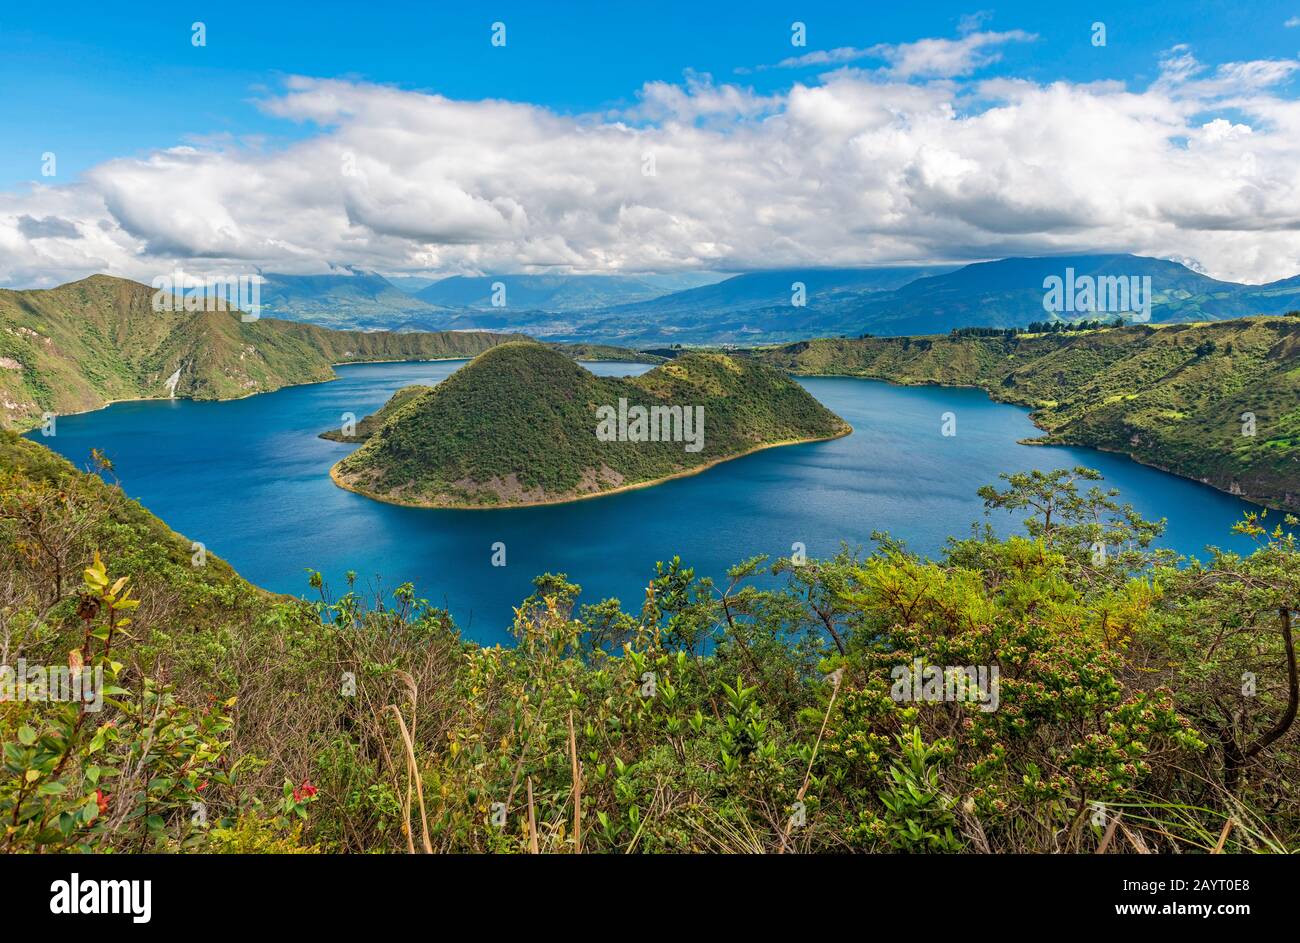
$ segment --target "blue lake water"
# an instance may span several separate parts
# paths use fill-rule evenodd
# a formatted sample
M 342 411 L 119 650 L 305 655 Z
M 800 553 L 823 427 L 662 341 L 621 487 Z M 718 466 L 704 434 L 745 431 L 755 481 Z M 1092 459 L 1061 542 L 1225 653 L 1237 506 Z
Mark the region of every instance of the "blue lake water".
M 57 436 L 30 435 L 84 467 L 93 447 L 111 457 L 124 490 L 178 531 L 227 560 L 246 578 L 271 590 L 305 595 L 307 568 L 320 570 L 337 594 L 349 569 L 357 572 L 361 587 L 414 581 L 418 595 L 451 610 L 466 636 L 488 644 L 509 641 L 510 609 L 531 592 L 531 577 L 547 571 L 566 573 L 584 588 L 582 602 L 617 595 L 631 612 L 638 610 L 655 563 L 676 554 L 700 573 L 721 578 L 728 566 L 754 554 L 788 555 L 794 542 L 804 543 L 810 556 L 831 555 L 844 542 L 869 547 L 872 530 L 887 530 L 918 552 L 936 553 L 950 534 L 965 534 L 984 514 L 975 490 L 1006 472 L 1085 465 L 1097 468 L 1144 517 L 1169 519 L 1163 545 L 1201 555 L 1206 545 L 1240 545 L 1228 530 L 1250 505 L 1209 488 L 1093 449 L 1018 446 L 1017 440 L 1037 434 L 1025 410 L 993 402 L 980 390 L 894 386 L 851 378 L 801 378 L 814 396 L 853 425 L 855 433 L 840 440 L 767 450 L 660 486 L 565 505 L 493 511 L 425 510 L 386 505 L 340 489 L 329 480 L 328 468 L 354 447 L 319 439 L 318 432 L 341 424 L 343 413 L 370 414 L 404 384 L 440 382 L 464 362 L 343 365 L 336 380 L 227 402 L 155 401 L 120 403 L 96 412 L 58 418 Z M 648 368 L 629 364 L 587 364 L 601 375 L 637 374 Z M 957 435 L 941 435 L 942 414 L 956 414 Z M 492 566 L 492 544 L 506 544 L 506 567 Z M 1005 533 L 1017 525 L 1001 512 L 991 520 Z

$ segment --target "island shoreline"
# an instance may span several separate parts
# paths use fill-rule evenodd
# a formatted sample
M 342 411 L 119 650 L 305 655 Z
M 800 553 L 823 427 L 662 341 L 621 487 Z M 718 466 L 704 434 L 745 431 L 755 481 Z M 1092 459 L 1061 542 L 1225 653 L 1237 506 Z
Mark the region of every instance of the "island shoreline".
M 252 391 L 238 396 L 199 398 L 188 396 L 150 396 L 109 399 L 99 405 L 84 409 L 54 413 L 56 418 L 94 413 L 119 403 L 186 401 L 198 403 L 207 402 L 236 402 L 248 398 L 303 386 L 323 384 L 340 380 L 339 376 L 335 375 L 317 380 L 308 380 L 280 385 L 270 389 Z M 420 363 L 440 363 L 473 360 L 472 355 L 463 357 L 342 361 L 330 363 L 331 368 L 350 365 Z M 41 422 L 36 421 L 26 427 L 16 426 L 12 429 L 20 435 L 40 427 Z
M 845 437 L 853 433 L 852 425 L 834 435 L 781 441 L 763 444 L 735 455 L 725 456 L 693 468 L 664 477 L 628 485 L 622 485 L 612 489 L 552 500 L 495 505 L 452 505 L 404 501 L 372 494 L 351 485 L 341 479 L 337 472 L 339 462 L 330 467 L 329 474 L 333 483 L 342 489 L 372 500 L 391 505 L 433 511 L 503 511 L 570 504 L 580 501 L 606 497 L 659 485 L 671 481 L 696 475 L 716 466 L 773 448 L 830 441 Z

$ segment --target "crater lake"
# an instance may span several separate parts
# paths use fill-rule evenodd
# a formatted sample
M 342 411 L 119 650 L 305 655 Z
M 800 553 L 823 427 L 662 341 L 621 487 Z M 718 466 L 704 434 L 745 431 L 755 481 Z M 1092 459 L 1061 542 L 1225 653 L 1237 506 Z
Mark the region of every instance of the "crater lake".
M 998 481 L 999 473 L 1086 465 L 1098 469 L 1145 518 L 1169 520 L 1160 545 L 1204 557 L 1206 544 L 1249 549 L 1229 528 L 1253 505 L 1205 486 L 1093 449 L 1018 445 L 1039 433 L 1024 409 L 994 402 L 976 389 L 896 386 L 855 378 L 799 378 L 807 390 L 855 429 L 844 439 L 769 449 L 649 488 L 560 505 L 500 510 L 432 510 L 387 505 L 334 486 L 327 472 L 355 446 L 320 439 L 318 433 L 374 412 L 399 388 L 412 383 L 436 384 L 465 361 L 340 365 L 338 379 L 225 402 L 174 400 L 122 402 L 94 412 L 58 417 L 55 435 L 27 434 L 86 469 L 92 447 L 106 453 L 124 490 L 180 533 L 230 562 L 243 577 L 269 590 L 309 595 L 308 570 L 320 570 L 334 596 L 346 591 L 345 573 L 356 572 L 358 592 L 388 594 L 402 582 L 414 582 L 417 597 L 449 609 L 466 637 L 485 644 L 509 643 L 512 608 L 532 592 L 531 578 L 545 572 L 562 572 L 584 588 L 579 604 L 617 596 L 627 611 L 638 611 L 656 562 L 680 555 L 684 564 L 721 581 L 728 567 L 758 553 L 784 557 L 800 542 L 810 557 L 830 556 L 844 543 L 870 550 L 873 531 L 886 531 L 915 551 L 937 554 L 949 535 L 967 535 L 973 523 L 987 520 L 1002 534 L 1018 529 L 1018 521 L 1000 510 L 987 519 L 976 489 Z M 639 364 L 591 363 L 583 365 L 599 375 L 634 375 L 650 368 Z M 956 417 L 956 435 L 942 435 L 945 412 Z M 505 566 L 493 566 L 493 544 L 505 545 Z

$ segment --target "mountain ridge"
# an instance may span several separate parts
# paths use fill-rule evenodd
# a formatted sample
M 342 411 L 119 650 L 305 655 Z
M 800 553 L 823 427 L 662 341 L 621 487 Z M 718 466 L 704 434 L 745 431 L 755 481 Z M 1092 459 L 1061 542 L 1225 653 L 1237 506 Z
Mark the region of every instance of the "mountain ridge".
M 263 315 L 335 328 L 393 329 L 415 316 L 429 317 L 447 311 L 443 307 L 431 304 L 403 291 L 382 275 L 362 270 L 350 270 L 349 274 L 293 275 L 274 273 L 263 273 L 260 290 Z
M 333 379 L 333 364 L 362 361 L 444 359 L 473 356 L 494 345 L 520 336 L 482 332 L 409 333 L 338 331 L 303 323 L 266 318 L 244 322 L 236 311 L 154 311 L 153 288 L 127 280 L 98 274 L 57 288 L 26 291 L 0 290 L 0 427 L 25 429 L 40 423 L 44 415 L 91 411 L 116 400 L 160 398 L 227 399 L 277 389 L 288 385 Z
M 587 336 L 625 345 L 654 346 L 676 343 L 698 346 L 727 343 L 741 346 L 790 342 L 810 337 L 876 335 L 898 336 L 943 333 L 955 327 L 1024 327 L 1035 321 L 1125 317 L 1142 321 L 1144 311 L 1050 312 L 1043 305 L 1048 293 L 1043 281 L 1051 276 L 1064 280 L 1071 268 L 1078 277 L 1150 277 L 1150 319 L 1159 324 L 1277 314 L 1300 307 L 1300 275 L 1259 286 L 1215 280 L 1173 260 L 1114 253 L 1106 254 L 1017 257 L 973 263 L 933 274 L 921 274 L 900 286 L 881 289 L 822 288 L 810 283 L 803 308 L 793 304 L 788 285 L 780 302 L 765 305 L 748 300 L 738 305 L 707 309 L 679 307 L 686 293 L 678 293 L 618 310 L 594 312 L 580 330 Z M 709 296 L 697 291 L 693 296 L 707 305 Z M 716 296 L 726 282 L 710 287 Z M 559 331 L 555 339 L 569 338 L 567 331 Z
M 898 383 L 978 386 L 995 399 L 1031 408 L 1031 417 L 1045 433 L 1031 443 L 1079 445 L 1103 449 L 1274 508 L 1300 509 L 1300 317 L 1258 317 L 1192 324 L 1143 325 L 1056 334 L 945 335 L 816 340 L 756 349 L 749 354 L 769 365 L 801 375 L 843 375 L 868 377 Z
M 453 276 L 439 280 L 417 292 L 415 297 L 425 302 L 449 308 L 488 310 L 505 306 L 521 309 L 561 313 L 598 308 L 619 301 L 636 301 L 650 299 L 673 293 L 672 289 L 655 285 L 652 281 L 635 276 L 604 275 L 524 275 Z
M 1300 275 L 1257 286 L 1206 277 L 1179 261 L 1117 253 L 1014 257 L 951 267 L 833 268 L 783 269 L 746 273 L 713 284 L 623 305 L 552 313 L 509 307 L 454 312 L 447 323 L 452 326 L 517 331 L 562 341 L 582 339 L 636 347 L 737 345 L 746 346 L 791 342 L 812 337 L 943 333 L 955 327 L 1025 327 L 1034 321 L 1125 318 L 1137 322 L 1173 323 L 1277 314 L 1300 307 Z M 1137 295 L 1128 301 L 1102 296 L 1099 310 L 1046 310 L 1048 278 L 1085 281 L 1124 280 L 1125 295 L 1131 282 Z
M 1181 261 L 1116 253 L 1010 257 L 955 266 L 810 267 L 763 270 L 722 277 L 717 273 L 697 273 L 706 283 L 678 289 L 693 278 L 684 275 L 526 275 L 451 276 L 414 289 L 424 278 L 394 276 L 405 288 L 376 273 L 361 270 L 310 276 L 265 274 L 262 289 L 263 314 L 331 328 L 407 332 L 479 331 L 525 334 L 558 342 L 581 341 L 633 347 L 756 345 L 791 342 L 811 337 L 942 333 L 954 327 L 1024 327 L 1035 321 L 1124 316 L 1127 320 L 1171 323 L 1277 314 L 1300 308 L 1300 275 L 1259 285 L 1222 281 L 1199 273 Z M 1080 280 L 1122 278 L 1139 286 L 1145 310 L 1115 310 L 1103 303 L 1100 310 L 1045 310 L 1046 278 L 1065 279 L 1071 273 Z

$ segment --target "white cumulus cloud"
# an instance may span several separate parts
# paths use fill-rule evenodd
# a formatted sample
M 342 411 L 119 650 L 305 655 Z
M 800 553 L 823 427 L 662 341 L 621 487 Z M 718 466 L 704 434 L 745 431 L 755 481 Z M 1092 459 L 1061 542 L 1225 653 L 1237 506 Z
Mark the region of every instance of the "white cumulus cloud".
M 180 265 L 197 272 L 323 272 L 345 264 L 385 272 L 467 273 L 520 271 L 637 272 L 966 260 L 1059 251 L 1121 251 L 1193 259 L 1216 277 L 1261 281 L 1300 272 L 1300 104 L 1282 92 L 1300 64 L 1284 59 L 1203 66 L 1185 47 L 1169 50 L 1156 80 L 1141 90 L 1113 81 L 1086 84 L 962 78 L 1002 43 L 1029 38 L 1015 31 L 889 46 L 884 70 L 842 68 L 769 94 L 692 73 L 679 83 L 648 82 L 629 110 L 574 116 L 524 102 L 455 100 L 437 94 L 336 79 L 293 77 L 260 104 L 271 115 L 314 126 L 311 135 L 281 146 L 205 142 L 107 161 L 68 184 L 43 183 L 0 194 L 0 285 L 50 285 L 100 271 L 146 280 Z

